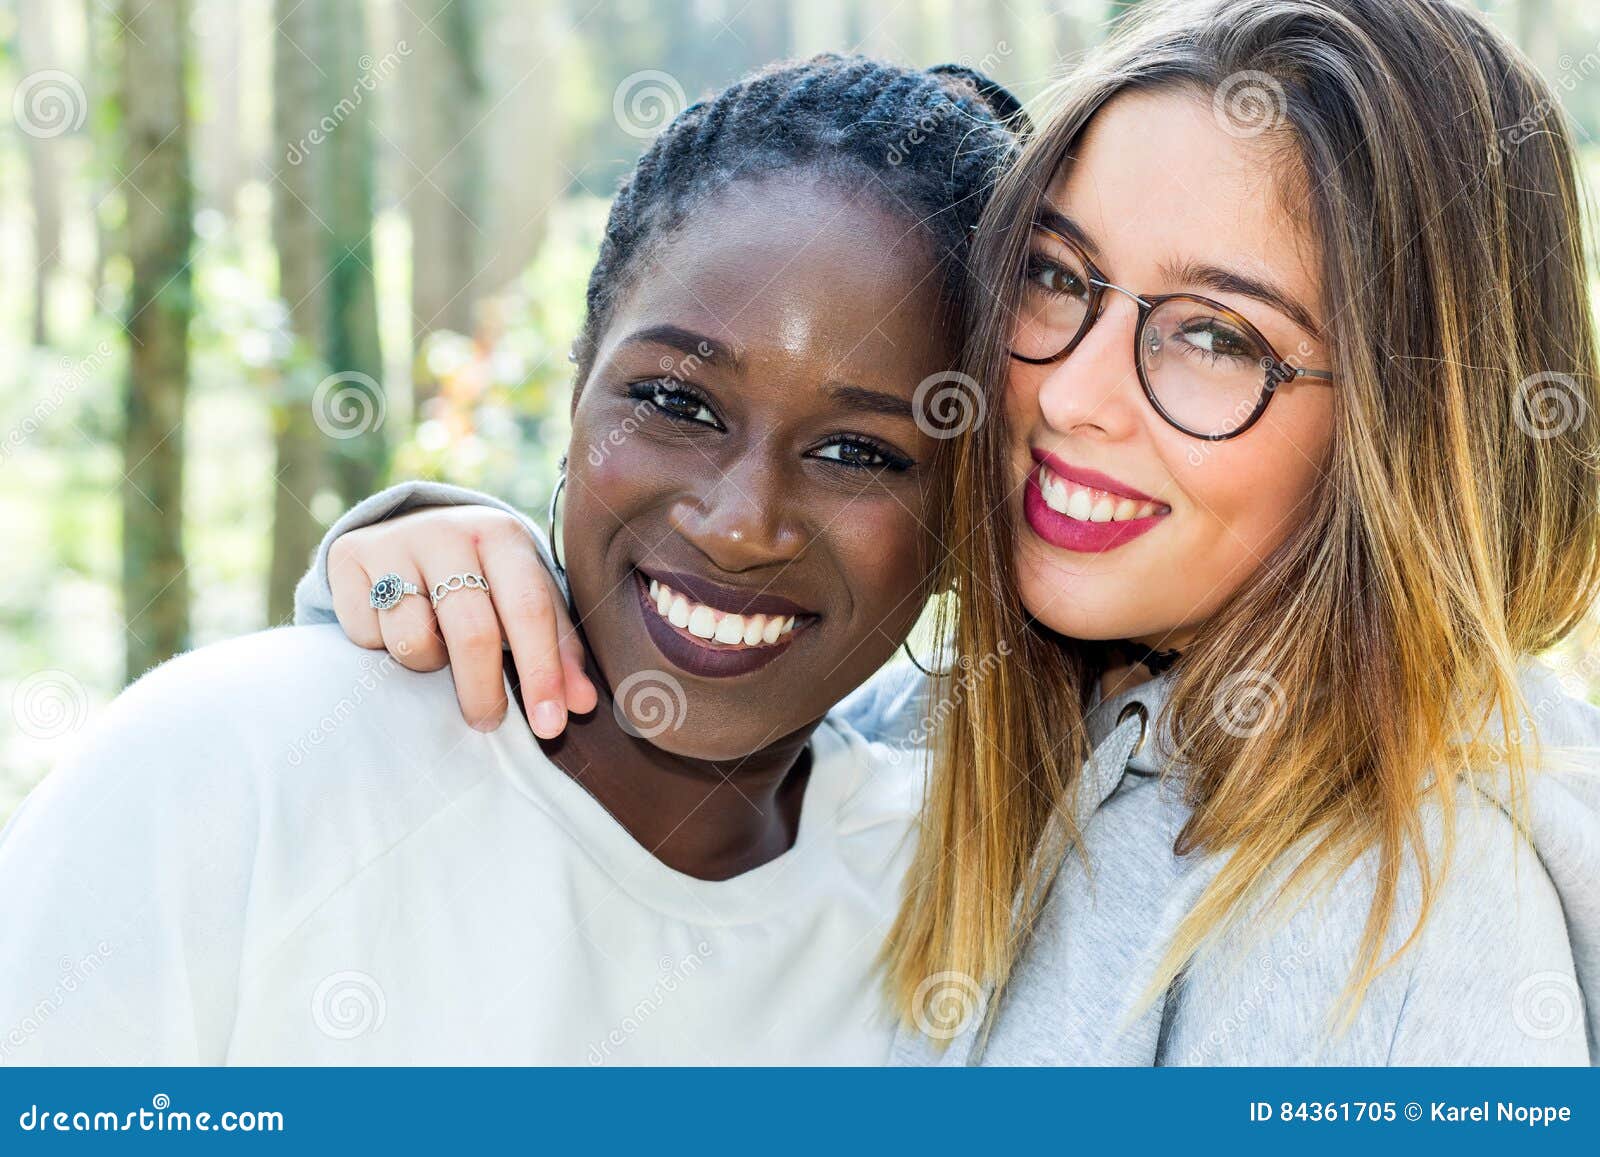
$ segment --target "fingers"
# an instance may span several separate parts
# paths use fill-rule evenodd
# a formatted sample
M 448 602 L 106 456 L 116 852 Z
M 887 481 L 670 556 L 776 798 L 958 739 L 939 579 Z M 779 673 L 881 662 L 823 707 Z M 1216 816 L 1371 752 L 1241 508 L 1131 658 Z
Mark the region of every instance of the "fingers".
M 382 649 L 383 640 L 377 612 L 370 604 L 369 595 L 373 580 L 361 565 L 352 537 L 356 532 L 338 537 L 330 547 L 327 560 L 328 577 L 337 621 L 350 639 L 361 646 L 373 649 Z
M 555 600 L 558 634 L 567 691 L 567 705 L 570 712 L 586 715 L 598 706 L 598 691 L 585 669 L 588 658 L 584 644 L 571 620 L 569 610 L 553 577 L 547 571 L 543 576 Z
M 336 616 L 348 637 L 359 645 L 373 649 L 385 648 L 401 665 L 416 671 L 436 671 L 449 660 L 426 599 L 407 595 L 394 607 L 381 612 L 370 605 L 370 590 L 377 577 L 392 572 L 421 589 L 420 575 L 409 560 L 383 554 L 381 541 L 363 538 L 364 531 L 354 531 L 335 540 L 328 555 L 329 578 Z
M 568 712 L 586 713 L 595 709 L 599 693 L 585 671 L 586 651 L 571 622 L 560 587 L 547 570 L 521 522 L 500 512 L 464 508 L 421 511 L 343 535 L 330 547 L 328 565 L 336 615 L 349 637 L 365 647 L 386 647 L 405 667 L 430 671 L 450 663 L 462 713 L 470 725 L 487 731 L 498 727 L 506 713 L 502 639 L 510 643 L 532 729 L 540 738 L 552 738 L 565 728 Z M 417 585 L 423 596 L 406 596 L 390 610 L 376 611 L 368 601 L 372 581 L 387 572 Z M 462 572 L 482 574 L 491 590 L 456 589 L 433 607 L 426 595 L 432 586 Z
M 560 590 L 525 535 L 484 540 L 482 547 L 485 575 L 517 668 L 521 692 L 531 728 L 541 738 L 553 738 L 565 728 L 568 711 L 586 712 L 594 709 L 598 696 L 583 670 L 583 648 L 573 631 Z
M 458 700 L 464 718 L 474 728 L 487 731 L 496 729 L 504 719 L 508 705 L 505 689 L 501 622 L 489 593 L 478 589 L 464 588 L 449 592 L 433 609 L 448 652 Z M 423 565 L 427 590 L 454 574 L 475 573 L 486 576 L 482 562 L 470 546 L 463 548 L 437 548 Z

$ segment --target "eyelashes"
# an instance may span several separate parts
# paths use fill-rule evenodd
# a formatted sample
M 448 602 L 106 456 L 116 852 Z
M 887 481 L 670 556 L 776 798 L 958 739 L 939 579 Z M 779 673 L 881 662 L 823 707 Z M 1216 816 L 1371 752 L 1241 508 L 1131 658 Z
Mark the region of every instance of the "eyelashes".
M 677 379 L 650 379 L 629 384 L 628 395 L 656 416 L 680 426 L 700 427 L 709 431 L 726 432 L 708 397 L 691 384 Z M 826 436 L 805 455 L 815 460 L 833 463 L 846 470 L 876 472 L 880 471 L 903 472 L 916 465 L 913 460 L 881 441 L 858 433 L 843 432 Z

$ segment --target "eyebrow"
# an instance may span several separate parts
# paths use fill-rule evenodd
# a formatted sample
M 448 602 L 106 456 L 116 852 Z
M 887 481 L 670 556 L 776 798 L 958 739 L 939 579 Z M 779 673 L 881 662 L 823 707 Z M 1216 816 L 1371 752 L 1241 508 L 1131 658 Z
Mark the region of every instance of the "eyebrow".
M 1163 277 L 1172 282 L 1206 288 L 1216 292 L 1240 294 L 1261 302 L 1279 311 L 1312 336 L 1321 337 L 1321 328 L 1309 310 L 1293 298 L 1270 284 L 1237 271 L 1206 263 L 1187 262 L 1181 265 L 1164 265 L 1161 270 Z M 1092 257 L 1099 257 L 1099 251 L 1090 237 L 1077 223 L 1045 202 L 1034 215 L 1036 224 L 1061 234 L 1079 245 Z
M 1318 338 L 1321 333 L 1320 327 L 1309 311 L 1298 302 L 1269 283 L 1229 269 L 1204 263 L 1187 263 L 1179 267 L 1163 266 L 1163 274 L 1181 284 L 1197 285 L 1219 292 L 1240 294 L 1257 300 L 1281 312 L 1309 334 Z
M 824 387 L 830 397 L 852 411 L 909 419 L 913 417 L 913 408 L 910 400 L 898 395 L 857 386 L 830 382 Z
M 1080 245 L 1092 258 L 1100 255 L 1097 246 L 1084 230 L 1074 221 L 1047 203 L 1042 203 L 1035 215 L 1035 224 L 1060 234 Z
M 669 324 L 656 324 L 643 327 L 632 332 L 619 342 L 619 347 L 634 344 L 654 344 L 674 349 L 687 356 L 709 361 L 723 362 L 737 368 L 741 360 L 731 347 L 704 335 L 677 325 Z

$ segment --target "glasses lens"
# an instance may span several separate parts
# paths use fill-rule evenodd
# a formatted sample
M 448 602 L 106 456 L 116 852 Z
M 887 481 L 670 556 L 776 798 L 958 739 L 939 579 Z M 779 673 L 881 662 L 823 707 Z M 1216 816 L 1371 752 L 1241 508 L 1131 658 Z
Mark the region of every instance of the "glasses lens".
M 1053 358 L 1070 347 L 1084 326 L 1092 293 L 1087 266 L 1082 256 L 1071 246 L 1051 234 L 1035 230 L 1023 272 L 1024 284 L 1012 341 L 1012 352 L 1026 358 L 1036 359 Z
M 1176 297 L 1162 303 L 1151 313 L 1141 338 L 1139 354 L 1146 381 L 1163 411 L 1174 421 L 1193 434 L 1212 436 L 1231 434 L 1250 421 L 1260 405 L 1267 381 L 1267 369 L 1273 361 L 1270 351 L 1231 314 L 1208 302 Z

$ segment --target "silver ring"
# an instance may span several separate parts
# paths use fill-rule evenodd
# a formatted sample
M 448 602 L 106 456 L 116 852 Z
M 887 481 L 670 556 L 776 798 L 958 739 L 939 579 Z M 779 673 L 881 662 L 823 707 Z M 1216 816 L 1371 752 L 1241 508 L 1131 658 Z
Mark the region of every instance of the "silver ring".
M 436 608 L 449 593 L 464 589 L 475 589 L 488 592 L 489 586 L 483 576 L 468 572 L 451 575 L 432 586 L 430 594 L 432 605 Z
M 378 611 L 386 611 L 398 605 L 406 595 L 416 595 L 422 593 L 417 585 L 403 579 L 397 574 L 391 572 L 381 576 L 373 584 L 369 593 L 369 605 Z

